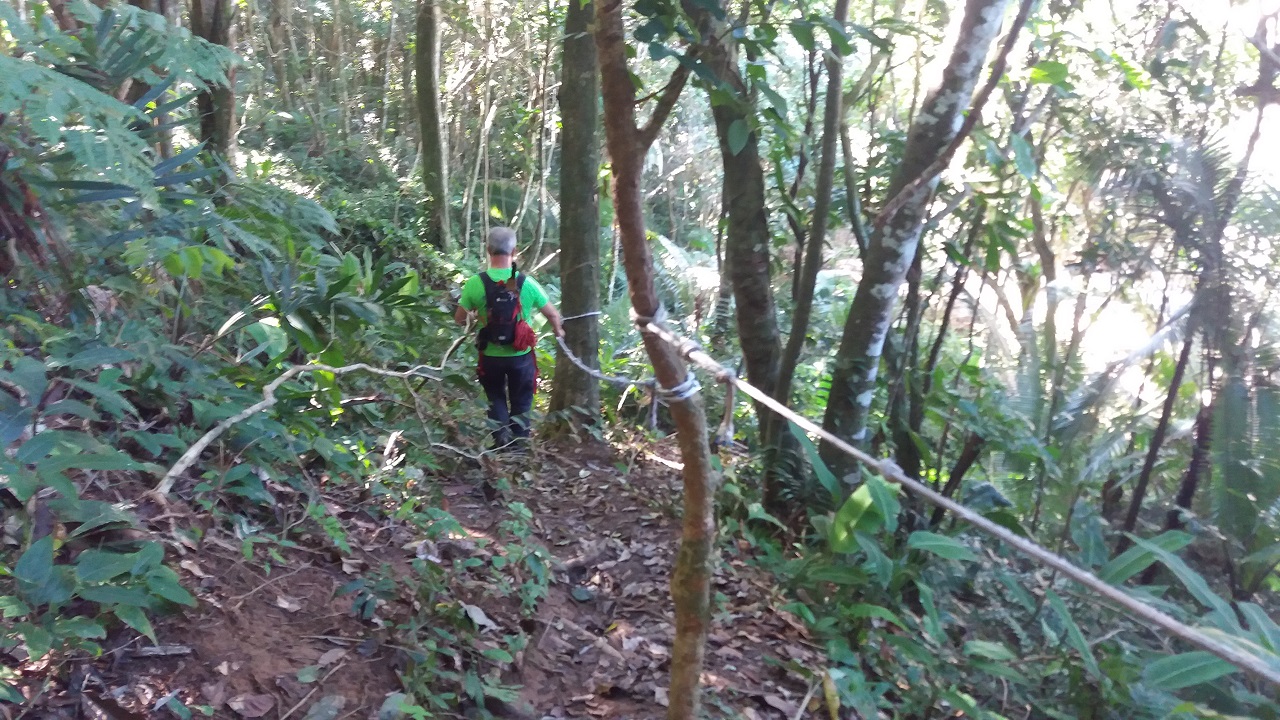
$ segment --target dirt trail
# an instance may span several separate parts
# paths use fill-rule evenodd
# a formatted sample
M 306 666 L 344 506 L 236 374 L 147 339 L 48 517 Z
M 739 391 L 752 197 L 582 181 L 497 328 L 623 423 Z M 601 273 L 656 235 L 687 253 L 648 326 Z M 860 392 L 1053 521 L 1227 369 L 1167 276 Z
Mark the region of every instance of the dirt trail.
M 580 448 L 559 450 L 543 459 L 542 471 L 520 484 L 511 495 L 533 509 L 541 540 L 560 562 L 570 565 L 537 608 L 536 627 L 516 680 L 523 685 L 522 699 L 541 717 L 663 718 L 670 650 L 675 631 L 667 581 L 679 540 L 679 476 L 671 460 L 639 458 L 628 468 L 625 460 L 612 457 L 606 448 Z M 715 626 L 707 650 L 704 684 L 708 710 L 713 717 L 794 717 L 806 687 L 779 664 L 793 661 L 813 668 L 822 658 L 795 617 L 778 609 L 784 602 L 768 575 L 753 568 L 744 560 L 723 556 L 716 578 Z M 457 518 L 489 518 L 494 506 L 462 500 L 449 506 Z M 675 458 L 674 446 L 665 452 Z
M 396 622 L 412 612 L 415 597 L 393 597 L 366 605 L 370 618 L 355 616 L 352 595 L 336 596 L 339 589 L 358 577 L 409 577 L 414 554 L 442 555 L 454 569 L 448 592 L 455 599 L 481 609 L 494 626 L 480 629 L 476 642 L 494 648 L 503 635 L 525 635 L 528 643 L 504 668 L 503 683 L 521 688 L 518 702 L 490 708 L 500 716 L 527 718 L 663 718 L 673 625 L 667 581 L 679 538 L 679 475 L 673 467 L 674 447 L 618 458 L 606 447 L 544 447 L 527 463 L 498 470 L 511 481 L 484 487 L 495 471 L 467 470 L 424 480 L 424 490 L 439 499 L 472 537 L 427 544 L 402 524 L 375 521 L 359 508 L 370 499 L 341 486 L 326 491 L 326 503 L 343 524 L 353 554 L 343 558 L 324 537 L 304 537 L 292 548 L 276 548 L 276 570 L 264 575 L 260 549 L 253 563 L 244 560 L 243 541 L 224 530 L 210 530 L 197 542 L 176 539 L 198 513 L 155 518 L 151 528 L 167 535 L 186 582 L 201 600 L 197 609 L 156 623 L 159 644 L 176 654 L 138 655 L 150 642 L 122 634 L 106 641 L 107 655 L 72 669 L 72 683 L 42 697 L 43 717 L 173 717 L 156 704 L 170 694 L 188 704 L 216 706 L 215 718 L 375 718 L 386 697 L 401 690 L 399 675 L 411 662 L 397 638 Z M 707 712 L 711 717 L 794 718 L 807 688 L 788 662 L 819 670 L 822 656 L 797 619 L 780 609 L 784 602 L 768 575 L 752 568 L 733 546 L 720 559 L 704 683 Z M 531 611 L 522 612 L 518 592 L 493 593 L 491 568 L 504 543 L 484 539 L 511 535 L 512 503 L 521 503 L 531 511 L 530 534 L 520 542 L 545 548 L 554 571 L 546 593 Z

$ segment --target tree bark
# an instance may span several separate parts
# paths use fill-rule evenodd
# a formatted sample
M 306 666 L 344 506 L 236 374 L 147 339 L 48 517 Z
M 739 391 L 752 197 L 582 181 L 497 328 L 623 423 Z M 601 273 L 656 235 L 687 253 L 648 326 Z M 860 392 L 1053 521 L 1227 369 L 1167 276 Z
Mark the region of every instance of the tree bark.
M 711 464 L 704 406 L 699 392 L 669 405 L 676 426 L 683 464 L 683 507 L 682 540 L 670 584 L 675 608 L 676 635 L 672 651 L 668 717 L 672 720 L 693 720 L 699 716 L 700 694 L 699 682 L 710 621 L 711 562 L 715 536 L 714 496 L 718 478 Z M 652 255 L 645 234 L 640 183 L 645 155 L 678 97 L 690 73 L 685 65 L 680 65 L 658 99 L 652 116 L 643 128 L 636 125 L 635 90 L 626 61 L 627 52 L 621 2 L 598 3 L 594 32 L 600 61 L 606 143 L 612 165 L 614 202 L 632 307 L 640 319 L 657 316 L 660 306 L 655 286 Z M 689 372 L 676 349 L 648 331 L 643 338 L 658 381 L 664 388 L 674 388 L 685 382 Z
M 792 324 L 784 350 L 777 382 L 773 390 L 774 397 L 781 402 L 789 404 L 793 379 L 810 323 L 816 279 L 822 262 L 830 203 L 833 188 L 837 149 L 841 125 L 843 70 L 843 59 L 833 46 L 826 54 L 825 61 L 828 80 L 824 110 L 823 132 L 818 172 L 815 182 L 815 199 L 810 231 L 806 239 L 803 266 L 800 270 L 802 276 L 797 286 Z M 849 0 L 836 0 L 832 20 L 842 28 L 847 20 Z M 770 427 L 771 435 L 781 431 Z
M 1121 533 L 1132 533 L 1136 527 L 1137 519 L 1142 507 L 1153 470 L 1165 437 L 1194 343 L 1195 335 L 1193 328 L 1189 328 L 1180 354 L 1178 358 L 1158 423 L 1153 432 L 1138 480 L 1132 494 L 1126 515 L 1121 527 Z M 1117 542 L 1116 555 L 1130 548 L 1131 542 L 1126 535 L 1122 534 Z
M 873 229 L 864 258 L 862 275 L 849 313 L 835 363 L 824 428 L 857 444 L 865 442 L 867 418 L 874 394 L 879 362 L 892 317 L 897 294 L 916 252 L 929 203 L 937 183 L 936 175 L 911 195 L 898 211 Z M 901 161 L 890 184 L 887 197 L 892 198 L 916 181 L 948 148 L 957 135 L 962 117 L 972 96 L 988 50 L 997 35 L 1008 0 L 967 0 L 959 35 L 939 86 L 927 96 L 919 114 L 912 124 Z M 853 471 L 850 460 L 824 443 L 822 455 L 839 477 Z
M 1202 478 L 1208 474 L 1209 466 L 1209 455 L 1212 445 L 1214 404 L 1210 402 L 1201 406 L 1195 422 L 1195 439 L 1189 465 L 1183 476 L 1175 501 L 1176 507 L 1168 511 L 1166 522 L 1166 530 L 1174 530 L 1183 528 L 1183 511 L 1190 510 Z
M 422 173 L 424 182 L 426 223 L 424 241 L 442 251 L 447 251 L 451 246 L 450 232 L 447 161 L 444 148 L 440 98 L 440 31 L 441 17 L 440 0 L 421 0 L 418 6 L 417 25 L 417 40 L 415 49 L 416 87 L 422 154 Z
M 562 124 L 560 174 L 560 246 L 561 310 L 566 318 L 576 318 L 565 322 L 565 343 L 588 367 L 599 368 L 599 319 L 593 314 L 600 309 L 600 240 L 598 184 L 599 155 L 598 66 L 594 42 L 588 33 L 595 10 L 593 3 L 570 2 L 566 12 L 561 84 L 559 94 Z M 553 412 L 577 407 L 589 424 L 600 421 L 600 394 L 598 381 L 575 366 L 561 352 L 557 359 L 550 407 Z
M 227 85 L 212 88 L 198 96 L 197 105 L 200 116 L 201 139 L 206 143 L 209 150 L 222 158 L 230 160 L 236 125 L 235 98 L 235 70 L 233 66 L 227 72 Z M 193 34 L 209 42 L 231 48 L 235 42 L 234 22 L 235 4 L 232 0 L 192 0 L 189 20 Z
M 759 134 L 751 129 L 743 146 L 735 152 L 730 142 L 731 129 L 737 123 L 750 125 L 754 115 L 753 101 L 739 67 L 735 41 L 723 22 L 715 21 L 710 12 L 699 7 L 691 7 L 700 19 L 703 59 L 722 86 L 735 94 L 734 102 L 712 102 L 712 112 L 718 137 L 723 171 L 722 189 L 723 205 L 728 221 L 724 249 L 724 274 L 728 277 L 735 303 L 735 317 L 748 380 L 755 386 L 769 391 L 776 385 L 781 355 L 781 344 L 771 278 L 770 233 L 766 208 L 764 171 L 759 151 Z M 773 414 L 757 403 L 756 410 L 761 423 L 762 441 L 773 442 L 764 432 L 764 427 L 773 421 Z

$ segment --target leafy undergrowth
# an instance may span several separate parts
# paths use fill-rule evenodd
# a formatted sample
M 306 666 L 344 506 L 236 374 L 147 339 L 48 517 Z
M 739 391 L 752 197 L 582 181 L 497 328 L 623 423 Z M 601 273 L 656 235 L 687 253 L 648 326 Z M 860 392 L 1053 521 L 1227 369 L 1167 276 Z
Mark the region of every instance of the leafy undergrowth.
M 44 717 L 446 717 L 465 712 L 503 717 L 662 717 L 673 627 L 666 581 L 678 539 L 678 473 L 648 452 L 619 453 L 601 445 L 546 448 L 523 466 L 455 467 L 424 478 L 410 489 L 420 502 L 370 496 L 349 485 L 321 486 L 324 521 L 300 513 L 307 500 L 283 485 L 268 486 L 280 499 L 278 517 L 253 528 L 242 519 L 228 525 L 215 513 L 181 501 L 137 505 L 139 527 L 164 546 L 167 559 L 195 595 L 195 606 L 156 617 L 151 639 L 122 624 L 100 640 L 103 653 L 69 652 L 16 668 L 28 706 Z M 727 548 L 717 573 L 716 619 L 704 680 L 711 712 L 724 717 L 794 717 L 808 684 L 796 670 L 821 666 L 822 654 L 800 622 L 786 611 L 774 580 L 739 557 L 737 543 Z

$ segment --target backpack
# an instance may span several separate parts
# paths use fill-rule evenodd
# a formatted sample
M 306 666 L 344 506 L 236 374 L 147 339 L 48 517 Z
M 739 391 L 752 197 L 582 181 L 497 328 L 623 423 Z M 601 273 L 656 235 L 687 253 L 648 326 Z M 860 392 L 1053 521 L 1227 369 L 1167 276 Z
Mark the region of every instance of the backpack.
M 533 331 L 524 320 L 520 298 L 525 278 L 513 269 L 511 280 L 500 282 L 494 281 L 486 271 L 479 274 L 484 286 L 487 322 L 477 335 L 477 345 L 482 352 L 489 344 L 509 346 L 518 351 L 530 349 L 534 342 Z

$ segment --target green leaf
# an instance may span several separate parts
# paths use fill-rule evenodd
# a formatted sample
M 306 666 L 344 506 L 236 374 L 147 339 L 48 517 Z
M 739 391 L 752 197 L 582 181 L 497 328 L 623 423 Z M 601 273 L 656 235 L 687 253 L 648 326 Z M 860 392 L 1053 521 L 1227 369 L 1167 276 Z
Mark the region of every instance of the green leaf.
M 11 371 L 0 370 L 0 379 L 17 386 L 23 390 L 28 404 L 35 405 L 43 395 L 48 385 L 47 373 L 44 363 L 31 357 L 21 355 L 10 361 Z
M 1102 673 L 1079 626 L 1072 617 L 1061 598 L 1051 590 L 1046 590 L 1046 597 L 1066 629 L 1068 641 L 1080 655 L 1087 669 L 1094 678 L 1100 678 Z
M 1263 608 L 1253 603 L 1241 603 L 1239 607 L 1252 631 L 1257 634 L 1265 647 L 1274 653 L 1280 654 L 1280 626 L 1268 614 Z
M 123 349 L 106 346 L 100 346 L 81 351 L 69 359 L 51 361 L 50 365 L 65 367 L 77 370 L 90 370 L 105 366 L 137 359 L 137 354 Z
M 813 29 L 813 23 L 809 21 L 794 19 L 789 22 L 789 29 L 792 35 L 800 46 L 808 51 L 814 51 L 816 46 Z
M 114 586 L 108 586 L 85 587 L 79 589 L 78 595 L 86 600 L 108 606 L 115 605 L 145 606 L 151 601 L 151 597 L 145 592 L 137 588 Z
M 977 555 L 971 550 L 953 538 L 946 536 L 926 531 L 916 531 L 909 536 L 907 545 L 910 549 L 926 551 L 948 560 L 978 561 Z
M 830 528 L 829 542 L 832 552 L 839 554 L 853 552 L 856 543 L 854 536 L 857 532 L 874 533 L 883 526 L 883 520 L 874 506 L 869 487 L 865 482 L 853 492 L 837 512 Z
M 842 485 L 822 459 L 817 448 L 808 436 L 806 432 L 793 422 L 789 422 L 791 432 L 803 449 L 819 481 L 830 494 L 833 503 L 838 502 L 843 493 Z
M 784 530 L 788 529 L 781 521 L 764 509 L 763 505 L 758 502 L 749 504 L 748 509 L 749 513 L 748 518 L 754 520 L 763 520 L 772 524 Z
M 49 653 L 53 646 L 54 639 L 51 633 L 43 628 L 30 623 L 23 622 L 15 626 L 15 631 L 22 636 L 27 648 L 31 660 L 37 661 Z
M 1147 548 L 1135 545 L 1105 564 L 1098 573 L 1101 580 L 1112 585 L 1119 585 L 1143 571 L 1158 559 L 1155 554 Z M 1146 542 L 1169 552 L 1176 552 L 1191 543 L 1192 535 L 1179 531 L 1168 531 Z
M 876 618 L 884 620 L 893 624 L 904 630 L 909 630 L 901 618 L 890 610 L 881 606 L 869 604 L 859 603 L 842 609 L 843 614 L 847 614 L 849 617 L 858 618 Z
M 193 712 L 175 697 L 170 697 L 164 702 L 164 707 L 170 711 L 175 716 L 181 720 L 190 720 L 193 716 Z
M 132 553 L 127 554 L 93 549 L 88 549 L 81 553 L 76 562 L 76 574 L 79 580 L 84 583 L 102 583 L 113 579 L 123 574 L 130 573 L 137 559 L 136 554 Z
M 171 568 L 160 566 L 147 575 L 147 586 L 154 594 L 174 603 L 194 607 L 197 600 L 185 589 L 181 585 L 177 575 Z
M 38 466 L 38 471 L 43 480 L 50 481 L 56 475 L 70 469 L 101 470 L 140 470 L 144 467 L 122 451 L 112 448 L 104 448 L 95 452 L 72 451 L 55 454 Z
M 897 528 L 898 517 L 901 512 L 901 506 L 896 494 L 900 493 L 900 488 L 877 476 L 867 478 L 866 485 L 876 509 L 884 520 L 885 529 L 889 532 L 895 532 Z
M 785 116 L 788 111 L 788 105 L 785 99 L 780 95 L 771 87 L 766 83 L 761 81 L 755 83 L 755 87 L 761 92 L 770 103 L 774 110 L 781 116 Z
M 318 679 L 320 670 L 319 666 L 313 665 L 303 667 L 297 671 L 296 677 L 299 683 L 305 684 L 309 684 L 314 682 Z
M 25 616 L 31 613 L 31 608 L 18 597 L 10 595 L 11 596 L 0 596 L 0 617 L 7 619 L 14 619 Z
M 1210 589 L 1205 579 L 1193 570 L 1179 557 L 1148 541 L 1130 534 L 1129 536 L 1136 544 L 1149 550 L 1176 576 L 1195 599 L 1205 606 L 1214 610 L 1218 625 L 1225 630 L 1240 630 L 1239 625 L 1234 612 L 1228 603 Z
M 0 681 L 0 701 L 8 702 L 17 705 L 21 705 L 26 703 L 26 699 L 18 689 L 4 681 Z
M 106 630 L 96 621 L 83 615 L 71 618 L 56 620 L 54 627 L 55 631 L 60 635 L 77 637 L 83 639 L 100 639 L 106 637 Z
M 867 557 L 864 565 L 869 568 L 872 575 L 879 583 L 882 588 L 888 588 L 893 579 L 894 569 L 894 563 L 880 548 L 877 542 L 865 533 L 855 533 L 855 539 L 858 546 Z
M 153 627 L 141 608 L 137 606 L 127 605 L 118 605 L 112 609 L 117 618 L 133 629 L 144 635 L 154 643 L 157 642 Z
M 13 567 L 13 575 L 21 582 L 37 587 L 41 586 L 48 582 L 52 576 L 53 570 L 54 541 L 52 536 L 45 536 L 34 543 L 26 550 Z
M 858 24 L 851 24 L 850 27 L 854 33 L 866 40 L 879 50 L 886 52 L 890 52 L 892 48 L 891 42 L 877 35 L 868 27 Z
M 481 653 L 484 657 L 492 661 L 502 663 L 513 663 L 515 658 L 507 651 L 501 648 L 488 648 Z
M 746 145 L 750 135 L 750 129 L 749 125 L 745 119 L 740 118 L 733 121 L 730 126 L 727 133 L 727 141 L 730 152 L 735 156 L 739 154 Z
M 1047 60 L 1036 64 L 1032 69 L 1030 78 L 1032 83 L 1041 83 L 1055 85 L 1060 85 L 1068 78 L 1069 70 L 1065 63 Z
M 1019 173 L 1028 180 L 1034 180 L 1037 174 L 1037 167 L 1033 149 L 1023 136 L 1015 134 L 1011 136 L 1011 143 L 1014 154 L 1015 163 Z
M 21 437 L 23 433 L 31 424 L 31 419 L 35 409 L 31 407 L 25 407 L 16 399 L 7 392 L 0 391 L 0 446 L 6 446 Z
M 1209 682 L 1237 671 L 1235 666 L 1205 651 L 1192 651 L 1162 658 L 1147 665 L 1143 672 L 1143 682 L 1154 688 L 1165 691 L 1173 691 Z
M 1018 660 L 1018 656 L 1002 643 L 979 640 L 965 642 L 963 651 L 965 655 L 983 657 L 993 660 L 1011 662 Z

